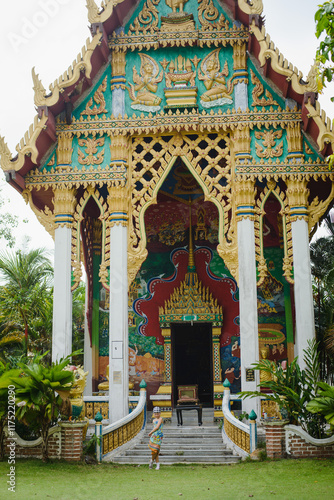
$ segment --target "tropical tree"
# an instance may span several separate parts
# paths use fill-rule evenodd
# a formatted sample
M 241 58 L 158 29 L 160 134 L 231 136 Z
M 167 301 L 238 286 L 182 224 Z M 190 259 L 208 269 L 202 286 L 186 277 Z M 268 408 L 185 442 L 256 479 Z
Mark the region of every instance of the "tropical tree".
M 291 424 L 299 425 L 314 438 L 322 438 L 325 434 L 325 423 L 323 417 L 317 414 L 314 415 L 307 410 L 307 404 L 317 396 L 318 384 L 320 381 L 320 364 L 319 353 L 315 341 L 310 341 L 307 349 L 304 350 L 305 369 L 301 369 L 296 358 L 283 369 L 282 365 L 277 365 L 270 360 L 264 359 L 253 365 L 255 369 L 266 372 L 270 375 L 270 380 L 261 383 L 261 387 L 269 389 L 270 393 L 266 394 L 266 398 L 277 403 L 280 408 L 282 413 L 288 418 Z M 243 398 L 264 396 L 263 392 L 259 391 L 244 391 L 238 394 Z
M 14 376 L 10 377 L 12 383 L 15 387 L 16 406 L 17 408 L 16 414 L 17 418 L 27 425 L 32 426 L 38 430 L 42 438 L 42 458 L 44 462 L 48 461 L 48 444 L 50 428 L 57 422 L 63 402 L 71 388 L 74 380 L 73 371 L 64 369 L 71 361 L 71 355 L 58 362 L 53 362 L 51 366 L 44 363 L 43 360 L 44 356 L 35 356 L 33 362 L 28 364 L 23 363 L 19 365 L 21 370 L 20 376 Z M 0 382 L 0 391 L 3 388 Z
M 316 29 L 315 34 L 317 38 L 324 37 L 320 43 L 316 53 L 316 60 L 318 64 L 318 86 L 320 93 L 325 85 L 326 87 L 326 82 L 332 82 L 334 73 L 334 21 L 333 23 L 334 15 L 334 0 L 330 0 L 318 5 L 318 9 L 315 14 Z M 329 156 L 329 166 L 332 167 L 334 163 L 334 154 Z M 332 101 L 334 101 L 334 97 L 330 97 Z
M 51 363 L 52 335 L 53 319 L 53 289 L 47 289 L 44 295 L 44 304 L 43 309 L 40 314 L 31 319 L 29 327 L 29 347 L 30 351 L 40 354 L 45 354 L 45 361 L 49 361 Z
M 72 295 L 72 345 L 73 351 L 77 351 L 84 348 L 84 333 L 85 311 L 85 292 L 86 288 L 85 283 L 81 281 L 78 286 L 74 291 Z M 83 354 L 80 354 L 73 359 L 73 363 L 77 365 L 83 365 Z
M 0 288 L 0 321 L 4 323 L 9 321 L 13 321 L 22 325 L 24 331 L 26 350 L 28 349 L 28 339 L 29 325 L 33 318 L 39 317 L 43 317 L 45 314 L 46 297 L 50 288 L 53 272 L 50 262 L 47 257 L 45 249 L 37 249 L 24 252 L 20 250 L 15 254 L 11 254 L 7 252 L 0 254 L 0 277 L 4 283 Z
M 21 324 L 13 321 L 6 321 L 0 325 L 0 360 L 5 363 L 8 359 L 9 356 L 19 356 L 22 352 L 23 347 L 25 338 Z
M 334 359 L 334 348 L 331 354 L 330 345 L 331 341 L 334 342 L 333 324 L 334 304 L 334 236 L 330 236 L 321 238 L 310 244 L 311 269 L 313 280 L 313 290 L 316 337 L 320 354 L 321 374 L 321 379 L 330 381 L 333 375 Z M 326 222 L 329 228 L 333 225 L 327 217 Z
M 334 68 L 332 64 L 334 61 L 334 25 L 333 21 L 334 17 L 334 0 L 330 0 L 318 5 L 318 9 L 315 14 L 316 30 L 315 34 L 318 39 L 324 34 L 325 35 L 323 39 L 320 43 L 316 54 L 316 58 L 320 66 L 319 69 L 320 82 L 323 86 L 326 81 L 331 82 L 333 78 Z M 321 91 L 321 85 L 320 86 Z
M 10 214 L 9 212 L 3 211 L 3 209 L 6 203 L 6 199 L 1 194 L 2 189 L 0 186 L 0 210 L 1 214 L 0 219 L 0 238 L 3 242 L 4 239 L 9 247 L 13 247 L 15 242 L 14 235 L 13 237 L 12 231 L 18 224 L 18 220 L 17 216 Z
M 333 432 L 334 428 L 334 388 L 328 384 L 323 382 L 319 382 L 318 385 L 320 390 L 318 392 L 317 397 L 310 401 L 307 405 L 307 410 L 313 413 L 318 413 L 324 416 L 326 420 L 330 425 Z

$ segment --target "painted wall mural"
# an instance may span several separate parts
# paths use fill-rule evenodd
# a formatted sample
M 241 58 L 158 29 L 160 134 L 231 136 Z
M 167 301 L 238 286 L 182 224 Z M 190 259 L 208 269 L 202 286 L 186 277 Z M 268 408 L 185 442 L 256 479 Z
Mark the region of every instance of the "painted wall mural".
M 263 236 L 264 256 L 267 264 L 268 272 L 261 286 L 258 287 L 258 311 L 259 333 L 259 359 L 264 358 L 269 359 L 278 363 L 287 358 L 287 352 L 288 342 L 293 342 L 293 329 L 291 295 L 291 286 L 283 276 L 282 263 L 284 255 L 283 248 L 283 234 L 281 210 L 280 204 L 277 198 L 273 196 L 269 196 L 265 204 L 265 213 L 263 227 Z
M 239 322 L 239 309 L 237 284 L 217 252 L 219 218 L 217 209 L 214 204 L 203 200 L 203 191 L 182 161 L 177 161 L 158 193 L 157 204 L 150 205 L 145 214 L 145 225 L 148 255 L 130 288 L 129 295 L 129 379 L 137 387 L 142 378 L 146 379 L 149 394 L 156 393 L 159 386 L 164 380 L 164 342 L 159 323 L 159 310 L 184 279 L 187 272 L 190 214 L 191 205 L 191 230 L 194 243 L 194 255 L 196 270 L 200 281 L 209 288 L 213 296 L 223 308 L 223 324 L 220 342 L 221 372 L 223 381 L 226 377 L 230 381 L 232 392 L 237 393 L 241 388 Z M 279 214 L 280 206 L 275 198 L 270 197 L 265 205 L 266 213 L 264 219 L 264 240 L 265 256 L 269 271 L 258 291 L 259 345 L 259 358 L 265 356 L 277 362 L 287 358 L 287 349 L 286 305 L 289 301 L 289 287 L 282 275 L 282 226 Z M 108 355 L 107 315 L 101 308 L 100 327 L 100 379 L 104 376 Z

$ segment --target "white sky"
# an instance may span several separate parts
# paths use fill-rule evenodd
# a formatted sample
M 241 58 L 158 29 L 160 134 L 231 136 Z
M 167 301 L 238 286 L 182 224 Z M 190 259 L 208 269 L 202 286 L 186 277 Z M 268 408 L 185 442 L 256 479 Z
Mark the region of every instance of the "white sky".
M 0 109 L 0 134 L 4 136 L 10 149 L 15 157 L 15 147 L 32 122 L 35 114 L 32 86 L 31 69 L 34 65 L 45 88 L 63 73 L 76 57 L 90 34 L 88 28 L 86 0 L 16 0 L 12 2 L 1 0 L 0 5 L 0 66 L 1 70 L 0 87 L 1 104 Z M 315 29 L 314 14 L 321 0 L 264 0 L 265 27 L 277 47 L 291 63 L 307 75 L 314 58 L 318 42 L 314 34 Z M 22 247 L 25 235 L 31 237 L 30 246 L 35 248 L 44 246 L 53 250 L 53 240 L 38 222 L 35 216 L 19 194 L 2 180 L 2 193 L 8 200 L 6 209 L 22 218 L 28 218 L 28 224 L 21 224 L 17 233 L 17 248 Z M 334 104 L 330 102 L 330 96 L 334 94 L 334 83 L 319 100 L 329 117 L 334 117 Z M 0 241 L 0 251 L 5 247 Z M 3 173 L 0 178 L 4 179 Z

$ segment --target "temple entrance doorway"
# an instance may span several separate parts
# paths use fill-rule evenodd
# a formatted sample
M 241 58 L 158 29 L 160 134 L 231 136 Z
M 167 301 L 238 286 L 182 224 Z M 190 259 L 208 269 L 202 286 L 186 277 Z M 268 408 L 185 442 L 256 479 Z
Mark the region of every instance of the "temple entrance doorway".
M 209 323 L 184 323 L 172 324 L 172 337 L 171 335 L 172 351 L 173 383 L 173 401 L 174 407 L 177 403 L 177 387 L 180 385 L 198 385 L 198 396 L 204 407 L 213 407 L 213 377 L 212 334 L 212 325 Z

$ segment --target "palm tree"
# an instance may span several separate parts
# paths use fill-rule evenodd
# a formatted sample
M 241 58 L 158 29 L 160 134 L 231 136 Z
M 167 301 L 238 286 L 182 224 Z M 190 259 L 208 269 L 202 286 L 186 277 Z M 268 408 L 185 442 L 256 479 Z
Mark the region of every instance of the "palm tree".
M 72 295 L 72 336 L 73 340 L 72 343 L 72 347 L 74 351 L 80 350 L 84 348 L 84 332 L 85 310 L 85 292 L 86 288 L 85 283 L 81 281 L 78 286 L 74 291 Z M 73 363 L 77 365 L 83 365 L 83 354 L 73 357 Z
M 41 354 L 46 354 L 44 359 L 51 363 L 52 337 L 53 313 L 53 289 L 48 289 L 44 294 L 44 301 L 43 310 L 35 317 L 31 319 L 29 326 L 29 347 L 31 351 Z
M 318 239 L 310 245 L 311 270 L 313 278 L 314 303 L 316 335 L 319 350 L 321 358 L 321 379 L 330 381 L 333 376 L 334 349 L 329 347 L 334 346 L 334 330 L 333 326 L 334 310 L 334 225 L 327 216 L 325 220 L 329 235 Z
M 4 283 L 0 290 L 0 317 L 4 323 L 11 321 L 20 322 L 23 328 L 25 337 L 25 346 L 27 351 L 28 345 L 28 339 L 29 325 L 32 319 L 38 317 L 43 317 L 46 302 L 45 298 L 50 288 L 53 275 L 53 270 L 51 264 L 46 255 L 45 249 L 38 249 L 25 252 L 19 250 L 16 254 L 10 253 L 4 253 L 0 254 L 0 278 Z
M 5 321 L 0 324 L 0 362 L 6 362 L 9 356 L 15 356 L 21 354 L 25 339 L 21 324 L 13 321 Z

